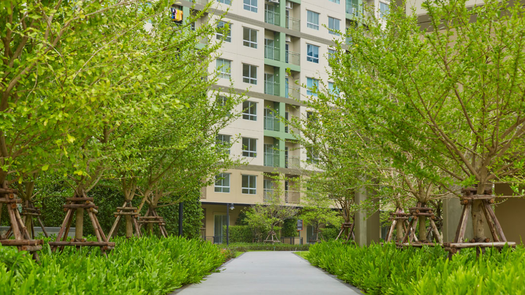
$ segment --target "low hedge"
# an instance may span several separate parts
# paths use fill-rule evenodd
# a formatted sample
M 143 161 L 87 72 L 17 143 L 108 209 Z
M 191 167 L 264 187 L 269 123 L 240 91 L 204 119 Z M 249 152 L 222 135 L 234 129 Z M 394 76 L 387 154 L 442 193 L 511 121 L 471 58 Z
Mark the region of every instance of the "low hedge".
M 431 247 L 398 249 L 392 244 L 387 244 L 383 246 L 375 244 L 368 247 L 360 247 L 344 244 L 339 241 L 332 241 L 311 246 L 307 259 L 315 266 L 322 268 L 343 280 L 363 290 L 368 294 L 525 294 L 525 250 L 521 245 L 517 249 L 505 248 L 500 252 L 494 249 L 487 249 L 486 253 L 477 258 L 474 249 L 466 249 L 455 255 L 451 260 L 447 259 L 448 253 L 442 247 Z
M 230 245 L 227 247 L 233 251 L 245 252 L 248 251 L 308 251 L 310 246 L 309 244 L 297 245 L 281 243 L 276 243 L 272 244 L 268 243 L 235 243 Z
M 0 247 L 0 294 L 166 294 L 186 284 L 199 282 L 205 276 L 222 264 L 225 260 L 225 256 L 217 246 L 207 242 L 176 237 L 161 239 L 154 237 L 148 237 L 128 240 L 118 238 L 116 248 L 109 253 L 107 259 L 101 254 L 99 248 L 82 247 L 79 251 L 74 247 L 66 247 L 62 253 L 52 253 L 48 245 L 44 245 L 43 250 L 39 252 L 41 262 L 37 263 L 25 252 L 19 252 L 13 247 Z

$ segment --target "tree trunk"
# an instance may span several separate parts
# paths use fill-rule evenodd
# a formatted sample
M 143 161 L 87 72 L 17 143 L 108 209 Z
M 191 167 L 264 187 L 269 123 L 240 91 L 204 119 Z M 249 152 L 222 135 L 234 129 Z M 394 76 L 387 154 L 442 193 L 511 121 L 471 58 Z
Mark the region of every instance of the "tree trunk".
M 126 238 L 128 238 L 128 239 L 133 237 L 133 230 L 132 217 L 128 215 L 125 215 L 126 227 Z
M 404 225 L 404 221 L 400 220 L 399 220 L 396 225 L 397 230 L 396 237 L 398 243 L 402 243 L 405 233 L 403 225 Z
M 31 216 L 27 215 L 26 216 L 25 221 L 25 225 L 29 235 L 30 239 L 33 239 L 33 218 Z
M 476 242 L 480 242 L 484 240 L 486 238 L 484 230 L 484 223 L 482 207 L 483 205 L 483 201 L 481 200 L 474 200 L 473 202 L 471 214 L 474 238 Z
M 419 221 L 419 231 L 418 238 L 420 242 L 428 241 L 427 240 L 427 235 L 426 220 L 426 216 L 420 216 L 418 217 Z
M 82 208 L 77 208 L 76 215 L 76 222 L 75 235 L 75 239 L 79 239 L 78 240 L 82 239 L 83 233 L 83 217 L 84 209 Z

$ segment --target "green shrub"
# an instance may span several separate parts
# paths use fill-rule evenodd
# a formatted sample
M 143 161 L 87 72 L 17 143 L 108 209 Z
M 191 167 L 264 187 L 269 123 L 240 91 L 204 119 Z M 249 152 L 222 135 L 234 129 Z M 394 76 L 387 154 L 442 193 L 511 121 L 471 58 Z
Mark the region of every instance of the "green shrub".
M 333 241 L 312 245 L 307 258 L 313 265 L 322 268 L 343 280 L 363 290 L 368 294 L 525 294 L 525 250 L 522 246 L 514 250 L 510 248 L 505 248 L 500 252 L 494 249 L 487 249 L 486 253 L 477 259 L 474 249 L 466 249 L 455 255 L 451 261 L 447 259 L 448 253 L 442 247 L 433 247 L 397 249 L 393 244 L 380 245 L 374 244 L 368 247 L 358 247 L 337 241 Z
M 118 239 L 116 248 L 108 254 L 107 259 L 101 254 L 99 248 L 82 247 L 79 251 L 74 247 L 66 247 L 63 253 L 51 253 L 47 243 L 39 253 L 40 263 L 34 262 L 26 252 L 19 252 L 13 247 L 0 247 L 0 295 L 7 294 L 165 294 L 186 284 L 199 282 L 206 275 L 222 264 L 225 260 L 225 256 L 218 247 L 210 243 L 197 240 L 189 240 L 177 237 L 171 237 L 164 239 L 151 237 L 127 240 L 122 238 Z
M 248 251 L 308 251 L 310 244 L 299 245 L 295 245 L 282 243 L 273 243 L 275 244 L 267 243 L 235 243 L 230 245 L 227 247 L 233 251 L 245 252 Z
M 255 237 L 253 229 L 249 226 L 245 225 L 238 225 L 234 226 L 230 226 L 229 229 L 229 242 L 232 243 L 252 243 Z M 226 236 L 226 228 L 224 228 L 224 236 Z

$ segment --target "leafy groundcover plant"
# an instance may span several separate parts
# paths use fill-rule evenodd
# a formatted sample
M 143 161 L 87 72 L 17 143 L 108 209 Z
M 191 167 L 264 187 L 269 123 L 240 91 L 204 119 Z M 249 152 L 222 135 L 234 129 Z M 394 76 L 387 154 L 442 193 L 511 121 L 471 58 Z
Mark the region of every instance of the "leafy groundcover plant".
M 185 284 L 196 283 L 224 262 L 225 257 L 217 246 L 206 242 L 175 237 L 159 239 L 154 236 L 127 240 L 122 238 L 116 241 L 116 248 L 110 252 L 107 259 L 101 254 L 99 248 L 89 248 L 85 247 L 79 250 L 72 247 L 66 247 L 62 253 L 52 253 L 46 243 L 40 253 L 40 263 L 35 262 L 26 252 L 18 252 L 14 247 L 0 247 L 0 294 L 165 294 L 178 288 Z
M 374 244 L 368 247 L 358 247 L 335 241 L 312 245 L 307 258 L 313 266 L 317 266 L 335 275 L 339 278 L 361 289 L 368 294 L 525 294 L 525 248 L 519 246 L 515 249 L 505 248 L 501 251 L 489 249 L 478 260 L 474 249 L 462 250 L 461 254 L 456 254 L 451 260 L 447 259 L 448 253 L 440 247 L 433 247 L 397 249 L 393 244 L 380 245 Z

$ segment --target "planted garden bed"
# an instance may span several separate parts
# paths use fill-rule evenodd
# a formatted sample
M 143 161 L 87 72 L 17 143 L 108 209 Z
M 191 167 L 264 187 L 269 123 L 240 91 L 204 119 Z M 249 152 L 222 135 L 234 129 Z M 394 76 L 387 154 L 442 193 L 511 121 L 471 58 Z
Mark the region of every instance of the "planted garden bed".
M 476 259 L 475 249 L 462 250 L 460 254 L 455 254 L 451 260 L 446 259 L 448 254 L 442 247 L 432 247 L 397 249 L 394 244 L 378 245 L 372 245 L 368 247 L 356 247 L 335 241 L 312 245 L 307 258 L 313 266 L 317 266 L 335 275 L 339 278 L 363 290 L 368 294 L 525 294 L 525 250 L 521 245 L 515 249 L 506 247 L 500 252 L 494 249 L 487 249 L 485 254 Z
M 61 253 L 52 253 L 48 245 L 44 245 L 40 254 L 40 263 L 35 262 L 26 252 L 18 252 L 16 248 L 0 247 L 0 294 L 71 294 L 166 294 L 186 284 L 199 282 L 205 276 L 222 264 L 225 260 L 225 256 L 216 245 L 197 240 L 191 240 L 175 237 L 160 239 L 153 237 L 148 237 L 137 239 L 117 239 L 115 249 L 110 252 L 107 259 L 101 254 L 99 248 L 67 248 Z
M 233 243 L 227 247 L 233 251 L 245 252 L 248 251 L 308 251 L 310 245 L 308 244 L 298 245 L 282 243 Z

